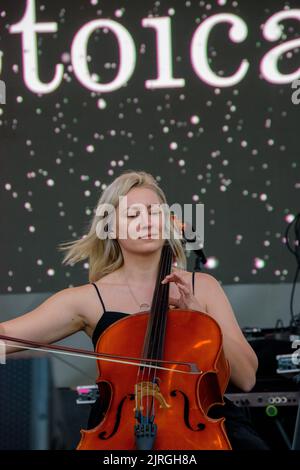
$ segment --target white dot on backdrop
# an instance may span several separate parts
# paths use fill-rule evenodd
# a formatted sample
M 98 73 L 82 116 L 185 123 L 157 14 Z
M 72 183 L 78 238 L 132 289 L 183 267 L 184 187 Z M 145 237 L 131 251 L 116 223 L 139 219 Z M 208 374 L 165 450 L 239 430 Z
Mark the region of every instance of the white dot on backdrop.
M 88 145 L 86 148 L 87 152 L 89 153 L 93 153 L 95 149 L 93 145 Z
M 271 126 L 271 119 L 267 118 L 269 119 L 266 119 L 265 123 L 265 127 L 268 128 L 272 127 Z
M 123 16 L 123 10 L 121 9 L 117 9 L 115 12 L 115 16 L 119 18 Z
M 71 59 L 71 57 L 69 53 L 67 52 L 63 53 L 62 52 L 61 58 L 62 62 L 67 63 L 69 63 Z
M 265 261 L 263 259 L 256 257 L 254 259 L 254 263 L 253 263 L 255 268 L 260 269 L 264 268 L 265 266 Z
M 49 276 L 53 276 L 55 274 L 55 270 L 53 268 L 49 268 L 47 271 L 47 273 Z
M 205 267 L 209 268 L 210 269 L 215 269 L 219 264 L 219 262 L 217 258 L 212 256 L 207 258 L 207 262 L 205 263 Z
M 80 178 L 81 181 L 88 181 L 89 180 L 89 176 L 87 175 L 81 175 Z
M 292 214 L 289 214 L 285 216 L 285 220 L 287 223 L 291 223 L 295 218 L 296 217 Z
M 97 105 L 99 109 L 105 109 L 107 105 L 106 101 L 104 99 L 100 98 L 97 102 Z
M 178 148 L 178 144 L 175 142 L 171 142 L 170 145 L 170 149 L 172 150 L 176 150 Z
M 55 185 L 55 183 L 53 179 L 48 179 L 46 182 L 47 186 L 51 187 Z
M 200 120 L 199 116 L 195 115 L 194 115 L 190 118 L 190 122 L 193 124 L 197 124 L 201 121 Z

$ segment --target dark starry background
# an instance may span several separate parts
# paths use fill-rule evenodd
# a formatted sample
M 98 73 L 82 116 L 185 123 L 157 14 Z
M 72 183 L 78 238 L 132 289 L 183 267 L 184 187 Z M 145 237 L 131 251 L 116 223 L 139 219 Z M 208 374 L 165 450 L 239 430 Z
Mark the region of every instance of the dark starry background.
M 147 170 L 156 176 L 170 203 L 205 203 L 205 253 L 209 261 L 207 270 L 224 283 L 269 283 L 292 282 L 296 263 L 284 244 L 284 234 L 288 223 L 300 209 L 299 136 L 299 106 L 291 104 L 292 85 L 273 85 L 260 77 L 259 64 L 264 54 L 279 43 L 300 37 L 300 24 L 295 20 L 284 21 L 283 40 L 269 43 L 262 36 L 261 25 L 274 13 L 284 9 L 300 7 L 299 1 L 163 1 L 70 1 L 36 0 L 37 22 L 58 22 L 58 33 L 38 34 L 39 76 L 44 83 L 53 79 L 55 64 L 64 63 L 65 73 L 61 85 L 52 93 L 39 96 L 30 91 L 24 83 L 21 48 L 21 34 L 9 34 L 9 26 L 20 21 L 26 8 L 25 0 L 2 0 L 0 6 L 0 49 L 3 53 L 0 77 L 7 85 L 7 104 L 0 107 L 0 201 L 1 233 L 0 293 L 54 291 L 88 282 L 87 262 L 68 268 L 61 265 L 63 254 L 57 250 L 58 243 L 80 237 L 85 232 L 102 189 L 125 169 Z M 94 93 L 85 88 L 73 74 L 70 58 L 70 49 L 74 35 L 84 24 L 96 18 L 110 18 L 122 24 L 130 33 L 135 43 L 137 58 L 135 69 L 126 86 L 109 93 Z M 243 18 L 248 27 L 248 35 L 244 43 L 234 44 L 228 41 L 228 25 L 217 26 L 209 38 L 209 56 L 213 70 L 224 76 L 234 73 L 243 57 L 251 63 L 246 76 L 237 86 L 217 89 L 204 83 L 194 72 L 190 58 L 190 42 L 198 24 L 207 17 L 220 12 L 234 13 Z M 186 79 L 184 88 L 152 90 L 145 89 L 145 80 L 156 78 L 156 45 L 154 29 L 142 27 L 141 20 L 151 15 L 172 17 L 173 77 Z M 89 70 L 101 83 L 111 82 L 117 73 L 119 57 L 116 39 L 110 31 L 98 30 L 91 36 L 88 46 Z M 290 73 L 300 67 L 299 49 L 295 49 L 280 59 L 280 71 Z M 188 263 L 191 269 L 195 258 L 191 256 Z

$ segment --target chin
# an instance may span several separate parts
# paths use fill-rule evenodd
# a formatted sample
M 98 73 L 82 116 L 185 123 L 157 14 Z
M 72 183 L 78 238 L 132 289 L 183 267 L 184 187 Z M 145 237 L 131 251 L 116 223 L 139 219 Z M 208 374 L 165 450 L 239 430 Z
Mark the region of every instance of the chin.
M 161 247 L 161 242 L 160 244 L 159 240 L 143 239 L 139 239 L 139 246 L 138 248 L 136 244 L 135 247 L 141 252 L 154 252 L 160 249 Z

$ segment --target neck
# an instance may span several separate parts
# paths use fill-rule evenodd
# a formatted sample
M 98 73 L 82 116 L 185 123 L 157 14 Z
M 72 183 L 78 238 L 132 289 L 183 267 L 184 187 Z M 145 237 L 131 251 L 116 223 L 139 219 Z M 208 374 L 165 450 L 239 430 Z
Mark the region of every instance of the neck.
M 141 254 L 133 253 L 123 250 L 124 265 L 120 269 L 121 273 L 126 275 L 127 280 L 132 283 L 140 284 L 146 281 L 151 284 L 155 281 L 157 277 L 161 253 L 161 250 L 158 250 L 153 253 Z

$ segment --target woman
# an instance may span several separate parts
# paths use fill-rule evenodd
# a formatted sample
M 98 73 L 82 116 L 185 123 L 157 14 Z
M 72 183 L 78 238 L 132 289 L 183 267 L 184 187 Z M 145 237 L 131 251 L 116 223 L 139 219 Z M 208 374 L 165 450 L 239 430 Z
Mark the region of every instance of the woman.
M 89 284 L 64 289 L 53 295 L 35 309 L 19 317 L 0 324 L 0 334 L 46 343 L 53 343 L 81 330 L 85 331 L 95 345 L 101 333 L 111 324 L 129 314 L 150 309 L 156 281 L 161 251 L 165 240 L 162 235 L 167 224 L 170 231 L 170 237 L 168 241 L 172 249 L 174 262 L 171 273 L 163 282 L 170 284 L 169 306 L 205 312 L 213 317 L 220 325 L 223 335 L 223 348 L 231 369 L 230 381 L 242 391 L 250 391 L 254 386 L 258 361 L 255 353 L 242 334 L 230 304 L 218 281 L 211 275 L 203 273 L 193 273 L 186 271 L 186 259 L 181 240 L 175 237 L 176 227 L 171 218 L 163 219 L 160 211 L 153 213 L 152 209 L 166 203 L 165 195 L 151 175 L 142 171 L 129 171 L 116 178 L 103 192 L 100 198 L 88 233 L 78 240 L 61 244 L 60 249 L 68 251 L 62 263 L 72 264 L 85 259 L 89 260 Z M 227 400 L 225 406 L 211 411 L 211 416 L 215 417 L 226 416 L 225 426 L 233 449 L 248 448 L 267 448 L 263 441 L 258 437 L 241 410 Z M 98 400 L 92 409 L 88 427 L 95 427 L 102 419 L 101 400 Z M 108 206 L 115 208 L 115 224 L 112 229 L 111 218 L 99 213 L 98 208 Z M 120 205 L 120 197 L 127 196 L 127 206 Z M 133 224 L 139 237 L 131 236 L 130 228 Z M 107 237 L 108 227 L 112 233 Z M 7 349 L 16 352 L 16 347 Z M 145 206 L 146 211 L 138 209 Z

